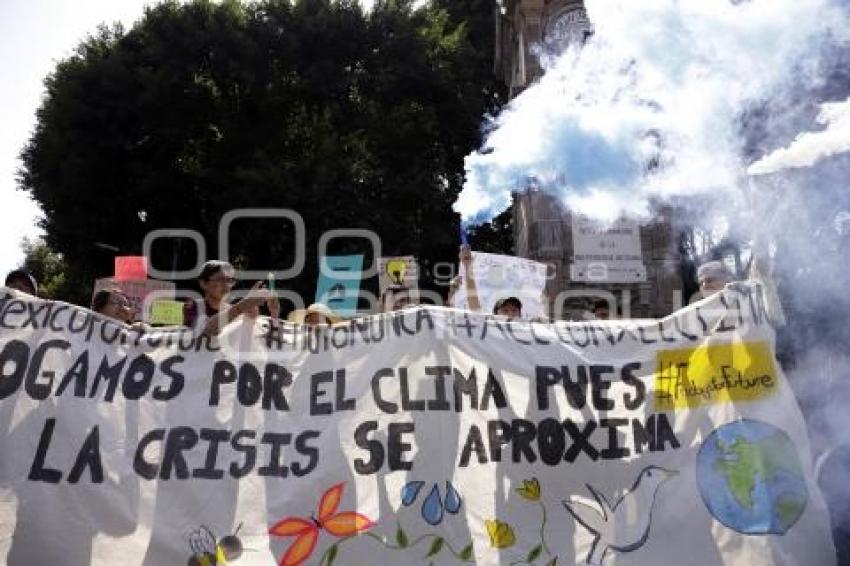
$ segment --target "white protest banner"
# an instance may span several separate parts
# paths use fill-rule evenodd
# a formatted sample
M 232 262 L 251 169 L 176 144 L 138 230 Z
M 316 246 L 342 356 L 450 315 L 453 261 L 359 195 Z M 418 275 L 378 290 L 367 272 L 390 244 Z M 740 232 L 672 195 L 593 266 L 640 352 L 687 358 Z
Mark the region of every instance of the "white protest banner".
M 508 322 L 480 314 L 430 306 L 364 318 L 330 328 L 269 324 L 267 319 L 238 319 L 217 338 L 194 337 L 189 330 L 144 334 L 79 308 L 0 289 L 0 564 L 23 565 L 321 564 L 632 564 L 636 565 L 835 564 L 826 508 L 812 475 L 808 441 L 800 410 L 774 356 L 774 337 L 757 287 L 741 285 L 658 321 L 558 323 Z
M 484 312 L 491 313 L 496 302 L 501 298 L 514 297 L 519 298 L 523 306 L 522 310 L 523 318 L 528 319 L 545 316 L 546 312 L 542 301 L 542 294 L 545 288 L 547 273 L 547 264 L 519 257 L 479 252 L 472 252 L 473 259 L 472 263 L 479 300 Z M 453 300 L 454 306 L 467 309 L 467 301 L 465 284 L 461 284 Z M 466 276 L 462 268 L 461 275 Z
M 379 290 L 381 295 L 391 285 L 402 285 L 412 290 L 418 289 L 419 269 L 415 256 L 410 255 L 404 256 L 382 257 L 378 258 L 378 268 Z

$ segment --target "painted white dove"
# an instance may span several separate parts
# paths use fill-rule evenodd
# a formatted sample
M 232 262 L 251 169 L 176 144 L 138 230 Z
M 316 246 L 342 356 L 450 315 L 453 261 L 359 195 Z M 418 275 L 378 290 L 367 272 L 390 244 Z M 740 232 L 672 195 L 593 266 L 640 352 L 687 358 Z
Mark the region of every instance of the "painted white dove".
M 648 466 L 641 471 L 632 487 L 613 506 L 606 497 L 589 484 L 585 484 L 596 501 L 596 506 L 589 500 L 572 499 L 563 503 L 567 510 L 580 524 L 594 535 L 594 540 L 585 562 L 596 566 L 600 565 L 609 549 L 619 552 L 631 552 L 641 547 L 647 540 L 651 523 L 651 516 L 656 494 L 660 486 L 679 473 L 657 466 Z

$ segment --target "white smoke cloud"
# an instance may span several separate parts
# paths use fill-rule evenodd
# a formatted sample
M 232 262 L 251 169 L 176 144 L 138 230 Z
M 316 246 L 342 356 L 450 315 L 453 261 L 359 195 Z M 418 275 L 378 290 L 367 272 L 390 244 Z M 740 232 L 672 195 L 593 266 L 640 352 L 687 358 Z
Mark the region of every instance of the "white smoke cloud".
M 518 96 L 492 122 L 483 149 L 466 157 L 467 182 L 454 208 L 466 219 L 487 219 L 510 204 L 510 191 L 525 188 L 533 177 L 539 187 L 559 196 L 569 207 L 598 218 L 612 218 L 622 212 L 645 213 L 650 198 L 709 194 L 735 197 L 746 166 L 742 156 L 741 114 L 749 107 L 781 95 L 793 83 L 818 81 L 818 49 L 823 37 L 839 38 L 850 30 L 845 12 L 831 0 L 755 0 L 733 3 L 728 0 L 700 0 L 692 3 L 673 0 L 586 0 L 588 14 L 595 27 L 595 35 L 582 50 L 572 49 L 548 62 L 544 76 Z
M 770 263 L 789 322 L 781 331 L 777 348 L 809 420 L 816 454 L 850 440 L 850 361 L 847 354 L 850 275 L 850 151 L 850 120 L 850 101 L 821 105 L 821 132 L 814 127 L 812 109 L 825 100 L 842 100 L 850 94 L 850 24 L 841 0 L 585 0 L 596 34 L 581 52 L 570 51 L 548 62 L 546 74 L 493 119 L 483 149 L 466 157 L 467 182 L 455 207 L 467 221 L 485 220 L 510 204 L 510 192 L 533 184 L 559 197 L 569 207 L 604 221 L 625 212 L 648 213 L 650 199 L 666 197 L 687 206 L 686 217 L 745 245 L 758 243 L 759 259 Z M 775 174 L 747 178 L 749 160 L 764 153 L 769 155 L 750 169 L 750 174 L 779 171 Z M 840 492 L 829 503 L 840 507 Z M 850 486 L 850 472 L 840 482 Z
M 799 134 L 792 143 L 769 154 L 750 166 L 747 171 L 751 175 L 761 175 L 775 173 L 790 168 L 796 168 L 812 166 L 820 160 L 834 155 L 850 151 L 850 98 L 842 102 L 828 103 L 822 104 L 820 113 L 817 118 L 818 123 L 825 126 L 823 130 L 815 132 L 806 132 Z

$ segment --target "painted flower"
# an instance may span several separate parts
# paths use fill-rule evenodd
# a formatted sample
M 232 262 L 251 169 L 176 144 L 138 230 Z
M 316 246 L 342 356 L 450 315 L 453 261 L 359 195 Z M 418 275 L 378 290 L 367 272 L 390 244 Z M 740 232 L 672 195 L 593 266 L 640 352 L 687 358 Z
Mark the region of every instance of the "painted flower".
M 540 486 L 538 479 L 536 477 L 529 480 L 525 480 L 522 482 L 522 486 L 516 489 L 517 492 L 520 496 L 529 501 L 539 501 L 541 493 Z
M 485 525 L 490 541 L 492 547 L 501 549 L 510 547 L 514 545 L 516 541 L 515 533 L 510 525 L 501 521 L 495 520 L 485 520 Z

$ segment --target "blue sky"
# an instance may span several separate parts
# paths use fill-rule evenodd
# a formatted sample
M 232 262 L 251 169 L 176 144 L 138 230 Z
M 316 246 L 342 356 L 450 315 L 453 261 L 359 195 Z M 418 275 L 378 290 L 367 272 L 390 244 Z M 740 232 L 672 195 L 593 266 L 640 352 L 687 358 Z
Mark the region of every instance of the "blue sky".
M 43 79 L 50 72 L 57 61 L 69 55 L 77 43 L 101 23 L 122 22 L 127 28 L 142 15 L 144 6 L 158 3 L 148 0 L 0 0 L 0 273 L 5 273 L 19 265 L 23 257 L 19 246 L 23 236 L 35 237 L 41 233 L 36 224 L 41 211 L 22 191 L 16 190 L 16 173 L 20 166 L 18 155 L 31 134 L 35 121 L 35 114 L 44 92 Z M 375 0 L 360 0 L 368 8 Z

